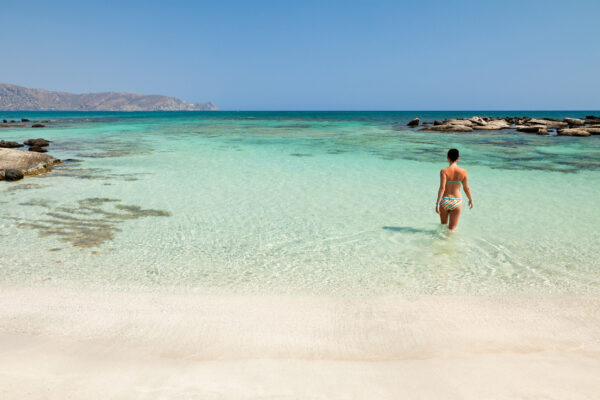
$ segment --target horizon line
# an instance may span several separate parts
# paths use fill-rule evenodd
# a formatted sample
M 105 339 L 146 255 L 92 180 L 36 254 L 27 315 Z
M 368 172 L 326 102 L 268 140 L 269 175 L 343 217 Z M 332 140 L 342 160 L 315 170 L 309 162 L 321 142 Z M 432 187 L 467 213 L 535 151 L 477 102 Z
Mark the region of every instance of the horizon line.
M 395 110 L 391 109 L 229 109 L 207 110 L 134 110 L 130 111 L 124 110 L 32 110 L 28 109 L 16 110 L 4 110 L 0 109 L 0 112 L 112 112 L 129 113 L 142 112 L 173 113 L 177 112 L 188 113 L 207 113 L 230 112 L 470 112 L 474 111 L 479 112 L 600 112 L 600 109 L 432 109 L 428 110 L 424 109 L 399 109 Z

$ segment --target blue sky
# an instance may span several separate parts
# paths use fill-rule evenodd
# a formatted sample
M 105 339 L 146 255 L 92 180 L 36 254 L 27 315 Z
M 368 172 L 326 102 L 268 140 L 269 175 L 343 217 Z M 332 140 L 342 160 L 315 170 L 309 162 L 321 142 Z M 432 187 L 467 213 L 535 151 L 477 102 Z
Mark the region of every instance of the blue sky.
M 600 1 L 485 1 L 252 1 L 52 1 L 0 0 L 0 82 L 74 92 L 119 91 L 176 96 L 190 102 L 211 101 L 226 110 L 355 110 L 600 109 Z

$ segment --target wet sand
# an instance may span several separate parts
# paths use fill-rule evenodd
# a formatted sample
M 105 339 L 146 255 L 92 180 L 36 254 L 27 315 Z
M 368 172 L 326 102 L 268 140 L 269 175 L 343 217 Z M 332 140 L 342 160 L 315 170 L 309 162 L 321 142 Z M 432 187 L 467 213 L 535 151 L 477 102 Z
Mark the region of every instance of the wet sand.
M 333 398 L 506 399 L 510 398 L 591 399 L 600 392 L 600 298 L 596 296 L 490 297 L 468 296 L 398 296 L 367 298 L 173 295 L 98 292 L 4 287 L 0 294 L 0 397 L 26 399 L 106 399 L 187 398 L 217 399 L 290 398 Z

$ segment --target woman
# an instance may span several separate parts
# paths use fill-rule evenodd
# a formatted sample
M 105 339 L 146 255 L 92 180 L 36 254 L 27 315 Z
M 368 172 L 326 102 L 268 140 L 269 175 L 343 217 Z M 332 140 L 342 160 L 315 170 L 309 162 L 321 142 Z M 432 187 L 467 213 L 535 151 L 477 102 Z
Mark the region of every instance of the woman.
M 447 224 L 449 219 L 449 229 L 452 233 L 456 229 L 462 208 L 462 201 L 460 192 L 461 182 L 469 201 L 468 206 L 473 209 L 473 202 L 468 184 L 468 175 L 465 169 L 458 167 L 457 163 L 459 159 L 459 151 L 456 149 L 450 149 L 447 155 L 447 159 L 450 165 L 446 168 L 441 170 L 440 175 L 440 185 L 436 205 L 436 211 L 440 216 L 442 224 Z

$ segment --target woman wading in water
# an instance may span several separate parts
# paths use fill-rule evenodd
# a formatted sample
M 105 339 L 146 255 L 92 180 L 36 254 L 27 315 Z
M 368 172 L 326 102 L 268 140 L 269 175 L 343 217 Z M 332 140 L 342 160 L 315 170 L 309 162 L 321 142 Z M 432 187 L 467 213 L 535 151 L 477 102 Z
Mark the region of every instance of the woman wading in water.
M 436 205 L 436 211 L 440 216 L 442 224 L 447 224 L 449 219 L 449 230 L 453 231 L 456 229 L 462 209 L 462 200 L 460 191 L 461 183 L 469 200 L 468 206 L 473 209 L 473 202 L 468 184 L 468 175 L 465 169 L 458 167 L 457 163 L 459 159 L 459 151 L 456 149 L 450 149 L 447 155 L 447 159 L 450 165 L 446 168 L 441 170 L 440 175 L 440 185 Z

